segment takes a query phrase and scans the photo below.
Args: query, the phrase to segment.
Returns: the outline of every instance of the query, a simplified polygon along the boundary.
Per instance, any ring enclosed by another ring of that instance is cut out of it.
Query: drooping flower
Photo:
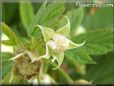
[[[39,28],[38,29],[40,28],[42,32],[44,40],[44,41],[46,44],[46,54],[41,56],[37,54],[37,55],[34,53],[30,51],[26,50],[25,52],[21,53],[10,59],[10,60],[14,60],[21,57],[22,55],[27,54],[29,57],[32,63],[36,61],[43,59],[41,58],[49,59],[52,55],[53,59],[50,61],[54,62],[57,61],[58,65],[56,68],[53,69],[57,69],[62,63],[64,59],[64,51],[70,49],[77,48],[83,46],[85,44],[85,40],[83,43],[79,44],[77,44],[68,39],[68,37],[70,34],[70,24],[69,20],[67,16],[65,16],[66,21],[67,19],[67,24],[60,28],[56,31],[53,30],[53,29],[46,27],[44,27],[40,25],[35,25]]]
[[[45,55],[38,58],[37,60],[41,59],[42,58],[50,58],[51,56],[53,57],[52,62],[54,62],[56,60],[58,64],[59,65],[55,68],[53,69],[57,69],[62,63],[64,59],[64,51],[68,49],[78,48],[79,47],[84,45],[85,44],[85,40],[83,43],[79,44],[77,44],[73,42],[67,38],[70,34],[70,24],[69,20],[67,16],[65,16],[66,20],[67,20],[67,24],[62,27],[56,31],[53,30],[53,29],[46,27],[40,26],[42,25],[37,25],[37,27],[41,29],[44,39],[44,40],[46,44],[46,53]]]

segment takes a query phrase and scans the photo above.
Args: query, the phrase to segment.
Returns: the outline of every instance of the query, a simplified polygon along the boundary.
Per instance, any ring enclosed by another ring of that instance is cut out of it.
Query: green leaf
[[[8,84],[27,84],[27,81],[23,80],[19,75],[15,74],[16,73],[12,70],[14,69],[11,70],[7,73],[5,77],[3,77],[2,82],[1,80],[2,84],[10,85]],[[16,70],[15,69],[15,71],[16,71]]]
[[[2,6],[0,5],[2,8],[1,7],[2,12],[0,17],[2,18],[2,21],[4,21],[8,24],[10,24],[14,22],[17,22],[18,21],[17,17],[19,17],[15,15],[17,15],[18,3],[9,3],[11,4],[7,3],[2,3]],[[15,16],[15,20],[14,18]],[[14,13],[15,13],[15,14],[14,15]]]
[[[27,81],[23,80],[22,79],[19,75],[14,75],[13,78],[12,82],[10,82],[11,76],[12,71],[9,71],[5,77],[3,78],[1,82],[3,82],[1,83],[6,85],[15,84],[27,84]]]
[[[86,66],[87,72],[87,73],[84,77],[86,80],[93,81],[93,85],[94,83],[97,84],[114,84],[113,79],[113,72],[114,72],[113,68],[113,64],[114,58],[113,57],[114,55],[112,51],[111,53],[101,56],[99,56],[95,57],[95,59],[97,63],[96,65],[88,65]]]
[[[6,76],[2,79],[1,83],[4,84],[9,84],[10,76],[11,76],[11,72],[12,71],[8,72]]]
[[[84,63],[91,64],[95,64],[97,62],[95,62],[91,59],[89,55],[86,51],[85,49],[81,48],[76,48],[78,49],[74,49],[65,51],[65,56],[70,59],[73,60],[74,60],[79,63],[86,64]]]
[[[12,42],[9,40],[2,40],[2,44],[9,46],[12,46]]]
[[[84,13],[84,12],[83,8],[79,8],[77,9],[73,9],[73,10],[68,12],[66,15],[68,15],[70,19],[71,25],[71,35],[74,35],[75,32],[78,27],[81,23],[83,19]]]
[[[9,59],[14,55],[12,53],[4,52],[0,53],[2,54],[2,78],[3,78],[8,74],[11,69],[12,65],[12,63]]]
[[[58,64],[56,68],[52,68],[54,69],[58,69],[61,65],[64,59],[64,52],[60,52],[62,53],[53,53],[52,55],[53,57],[52,62],[54,62],[56,60]]]
[[[55,25],[53,23],[54,21],[53,20],[60,16],[63,12],[64,10],[64,3],[52,3],[46,6],[45,2],[40,8],[35,16],[32,21],[28,29],[28,34],[30,37],[34,35],[32,34],[37,34],[38,36],[38,33],[34,33],[34,30],[34,28],[33,27],[37,25],[41,25],[49,27],[48,26],[49,24],[49,26],[53,25],[51,26]],[[36,32],[37,32],[39,31],[35,31]]]
[[[77,43],[78,42],[83,42],[81,41],[86,40],[86,42],[82,47],[75,49],[67,51],[66,50],[66,54],[65,55],[70,58],[75,60],[80,63],[94,63],[90,57],[88,56],[91,55],[99,55],[104,54],[108,52],[113,50],[113,31],[110,29],[100,29],[102,30],[91,31],[87,31],[89,32],[85,33],[85,35],[81,35],[77,37],[73,37],[73,39],[72,37],[73,41]]]
[[[68,36],[70,32],[70,22],[67,16],[65,16],[66,20],[67,20],[67,24],[62,27],[55,32],[64,36]]]
[[[26,30],[27,28],[28,30],[29,25],[31,22],[34,15],[33,9],[32,5],[29,0],[26,0],[26,2],[20,2],[19,8],[20,10],[20,16],[23,24]]]
[[[100,8],[96,8],[96,10],[95,14],[89,14],[88,12],[87,16],[86,14],[83,22],[83,25],[86,29],[91,30],[95,29],[93,30],[98,29],[111,28],[113,28],[113,8],[109,7],[106,8],[102,7]]]
[[[10,27],[9,27],[4,23],[2,21],[1,25],[2,29],[2,32],[8,36],[10,40],[3,40],[3,43],[6,45],[16,45],[16,39],[15,35],[12,31]]]
[[[99,55],[104,54],[113,50],[113,30],[111,29],[101,29],[99,30],[89,31],[87,32],[83,35],[81,35],[77,37],[73,37],[73,41],[77,43],[78,42],[82,42],[80,41],[86,40],[86,44],[85,42],[84,47],[88,54],[93,55]]]

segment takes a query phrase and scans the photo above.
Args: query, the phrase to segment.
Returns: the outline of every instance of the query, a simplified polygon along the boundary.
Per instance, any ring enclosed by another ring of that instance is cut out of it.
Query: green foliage
[[[46,6],[46,2],[43,4],[42,5],[33,19],[28,29],[28,35],[31,36],[32,36],[34,32],[34,28],[33,29],[34,26],[39,24],[40,25],[44,25],[48,26],[49,25],[50,27],[50,23],[52,28],[54,20],[62,14],[64,10],[64,3],[54,3],[53,1],[53,4],[48,4],[50,5]],[[38,31],[35,30],[36,31],[35,33],[38,34],[36,33]],[[56,24],[55,22],[54,26]]]
[[[3,6],[3,21],[5,22],[12,27],[13,27],[13,30],[4,23],[1,23],[2,31],[2,32],[8,36],[9,40],[2,40],[2,44],[13,46],[14,50],[14,53],[2,52],[2,83],[5,84],[9,84],[11,75],[11,70],[14,66],[12,61],[8,60],[12,57],[16,57],[14,56],[24,52],[29,51],[30,57],[34,57],[38,58],[44,54],[44,56],[48,56],[46,52],[46,42],[50,40],[53,40],[51,36],[53,35],[53,31],[50,31],[53,29],[54,29],[56,33],[62,34],[66,36],[69,32],[69,26],[71,30],[70,35],[68,38],[74,42],[72,42],[72,46],[75,42],[77,45],[83,42],[84,41],[86,41],[84,45],[78,48],[74,48],[69,50],[66,50],[65,53],[57,54],[53,53],[48,60],[43,58],[41,60],[44,64],[45,71],[43,71],[43,67],[38,68],[42,70],[38,73],[40,78],[43,76],[40,77],[40,73],[43,75],[44,72],[49,74],[52,78],[53,79],[59,83],[64,83],[65,81],[70,84],[74,83],[76,78],[77,79],[78,79],[82,78],[91,81],[95,84],[113,83],[113,76],[112,78],[113,72],[112,67],[113,59],[113,55],[108,52],[114,51],[113,50],[113,32],[112,28],[113,22],[112,8],[94,8],[96,9],[95,13],[91,13],[91,9],[94,9],[92,8],[81,8],[75,7],[75,3],[69,3],[65,2],[66,0],[63,1],[59,0],[56,4],[56,0],[52,0],[52,2],[48,2],[44,1],[43,3],[39,3],[34,6],[34,3],[32,3],[27,0],[27,2],[16,4],[18,3],[15,4],[13,8],[10,3],[4,3]],[[28,83],[23,78],[19,76],[15,76],[13,82],[11,83],[16,84],[23,84]],[[77,30],[79,26],[83,26],[86,32],[82,34],[75,35],[75,31]],[[54,67],[58,67],[57,65],[51,62],[55,58],[59,61],[56,61],[59,65],[60,66],[57,71],[52,70],[53,67],[50,68],[50,64],[54,66]],[[66,25],[66,26],[58,30],[59,27],[65,25],[64,17],[63,16],[65,15],[69,17],[67,18],[71,20]],[[36,25],[40,26],[44,26],[43,29],[46,30],[48,29],[44,28],[45,27],[53,28],[51,30],[46,32],[39,28],[36,28]],[[47,34],[43,40],[43,38],[44,34],[41,33],[41,31],[46,33]],[[62,3],[57,3],[60,1]],[[19,9],[18,11],[17,13],[17,8]],[[62,63],[63,59],[64,61],[62,65]],[[16,13],[17,14],[12,14],[12,13]],[[38,9],[37,13],[36,9]],[[54,56],[54,58],[51,57]],[[64,8],[69,8],[67,9]],[[35,15],[33,14],[36,13]],[[20,18],[19,16],[20,13]],[[46,38],[48,37],[49,39]]]
[[[22,84],[27,84],[27,81],[21,79],[20,76],[15,76],[13,81],[12,82],[12,84],[21,84],[24,85]],[[11,71],[7,73],[7,74],[2,81],[2,84],[6,85],[10,85],[11,83],[10,81],[11,77]]]
[[[6,78],[3,78],[1,82],[3,83],[1,84],[7,84],[7,86],[10,82],[9,79],[10,81],[11,72],[11,71],[8,73],[7,74],[5,77]]]
[[[86,41],[85,45],[81,48],[79,49],[75,49],[68,51],[67,51],[65,55],[72,60],[76,60],[77,62],[84,63],[94,63],[94,61],[92,61],[92,59],[88,56],[91,55],[99,55],[106,54],[108,52],[113,50],[113,31],[110,29],[101,29],[103,30],[89,31],[83,35],[82,35],[78,37],[73,37],[72,40],[77,43],[78,42],[82,42],[83,40],[87,40]]]
[[[113,30],[111,29],[101,29],[101,30],[87,31],[85,34],[78,37],[74,37],[72,38],[74,42],[82,42],[80,41],[86,40],[86,42],[84,46],[85,51],[86,50],[89,55],[98,55],[107,54],[105,53],[109,52],[113,50]]]
[[[103,7],[97,9],[96,7],[96,13],[94,14],[89,14],[89,13],[85,15],[83,23],[83,26],[87,29],[91,30],[95,29],[93,30],[98,29],[111,28],[113,28],[113,8],[108,7],[104,8],[106,7],[103,8]]]
[[[85,64],[84,63],[90,64],[94,64],[95,63],[90,57],[86,51],[86,50],[82,48],[80,49],[73,49],[65,52],[66,57],[77,62]]]
[[[91,65],[93,66],[87,65],[87,73],[85,77],[83,77],[90,81],[93,81],[93,83],[102,84],[114,84],[113,79],[113,71],[114,73],[113,66],[113,60],[114,60],[113,56],[114,56],[113,52],[107,54],[106,55],[94,57],[95,61],[96,59],[97,65]]]
[[[2,31],[2,32],[8,36],[10,40],[3,40],[2,43],[6,45],[15,45],[16,43],[16,39],[15,35],[12,31],[10,27],[8,27],[5,23],[1,23]]]
[[[71,25],[71,35],[74,35],[75,32],[78,27],[81,23],[83,19],[84,13],[84,12],[83,8],[77,8],[79,9],[74,9],[68,12],[67,15],[69,16]]]
[[[32,4],[28,1],[24,2],[20,2],[20,7],[19,5],[20,11],[20,15],[22,16],[20,16],[23,24],[26,30],[27,28],[28,30],[29,25],[31,22],[34,15]]]
[[[2,58],[3,56],[2,61],[2,67],[3,65],[2,69],[3,73],[2,74],[2,78],[3,78],[8,74],[12,67],[12,61],[8,60],[12,57],[13,57],[13,54],[11,53],[6,52],[2,52]]]
[[[7,3],[2,3],[1,6],[2,4],[1,8],[2,6],[2,20],[6,22],[5,23],[9,24],[13,24],[14,21],[15,22],[19,21],[18,20],[18,16],[19,16],[17,11],[18,9],[18,3],[9,3],[11,4]],[[16,14],[16,15],[15,16],[15,14]],[[0,15],[0,17],[1,17],[1,16]],[[13,22],[12,22],[12,21],[13,21]]]

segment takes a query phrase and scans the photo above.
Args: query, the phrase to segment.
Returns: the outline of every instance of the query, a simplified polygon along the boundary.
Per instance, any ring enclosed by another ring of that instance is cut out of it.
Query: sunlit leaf
[[[8,36],[10,40],[3,41],[4,44],[9,45],[16,45],[16,39],[15,35],[12,31],[10,27],[9,27],[4,23],[3,22],[1,23],[2,31],[3,33]]]

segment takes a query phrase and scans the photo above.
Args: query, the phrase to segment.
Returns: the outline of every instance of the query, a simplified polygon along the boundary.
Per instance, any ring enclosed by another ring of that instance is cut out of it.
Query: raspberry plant
[[[111,22],[112,17],[111,12],[112,14],[112,10],[108,8],[105,8],[108,12],[109,11],[106,18],[106,22],[104,22],[100,20],[101,22],[97,21],[96,18],[100,17],[100,15],[104,13],[104,8],[97,8],[100,12],[92,14],[90,11],[96,9],[94,8],[87,8],[77,7],[73,4],[71,7],[71,3],[66,2],[65,0],[61,2],[57,3],[56,0],[51,1],[53,2],[47,2],[45,1],[40,3],[35,7],[35,4],[30,2],[31,1],[22,2],[18,3],[17,8],[13,8],[11,9],[15,9],[19,8],[19,16],[21,20],[17,21],[13,21],[14,25],[10,27],[10,24],[6,24],[8,20],[4,20],[4,16],[7,14],[3,14],[3,20],[0,24],[1,24],[2,34],[5,34],[8,38],[8,40],[1,39],[1,44],[13,47],[13,53],[1,51],[2,57],[2,81],[1,79],[2,84],[57,84],[61,83],[74,84],[91,84],[102,83],[103,81],[100,82],[99,79],[95,78],[98,76],[93,75],[95,70],[95,72],[105,69],[103,68],[108,65],[106,61],[110,62],[113,58],[107,59],[107,57],[112,57],[112,55],[110,54],[113,50],[113,40],[112,20]],[[106,80],[108,83],[112,83],[112,71],[113,70],[109,69],[109,72],[105,74],[110,74]],[[33,7],[38,8],[38,12],[34,13]],[[3,6],[7,6],[4,2]],[[3,7],[3,12],[5,8]],[[103,72],[97,72],[99,73],[97,74],[101,73]],[[94,23],[94,22],[98,22],[99,23]],[[100,59],[97,57],[101,57]],[[88,66],[89,64],[90,68]],[[103,60],[103,65],[102,63]]]

